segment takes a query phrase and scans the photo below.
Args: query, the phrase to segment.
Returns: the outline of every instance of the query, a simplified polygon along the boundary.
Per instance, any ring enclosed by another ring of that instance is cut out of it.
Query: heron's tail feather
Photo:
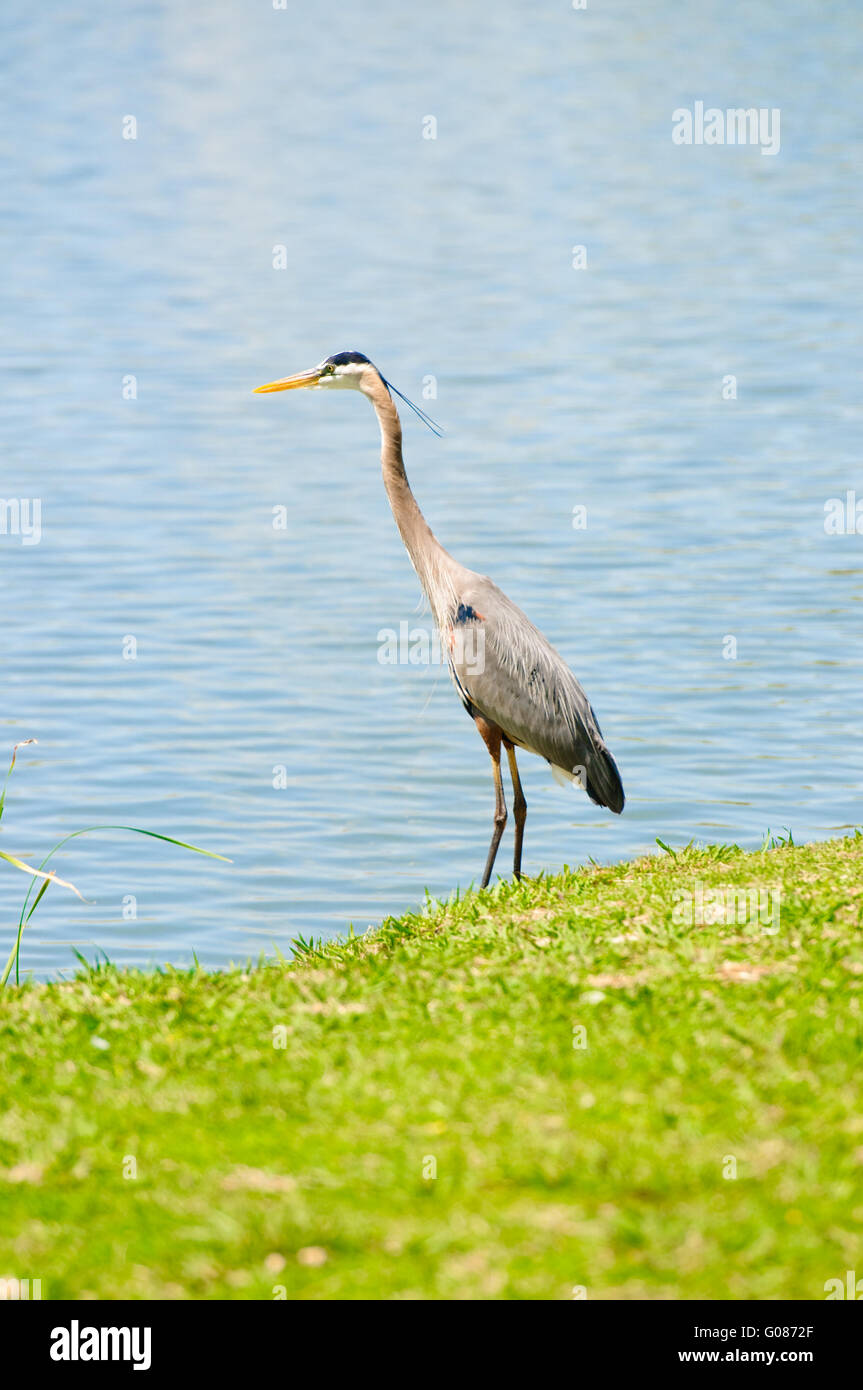
[[[593,802],[607,808],[616,814],[620,814],[624,808],[625,800],[623,785],[617,766],[610,752],[603,745],[591,759],[586,770],[586,791]]]
[[[554,763],[550,764],[555,781],[564,786],[574,782],[585,789],[591,800],[598,805],[609,808],[616,814],[620,814],[624,808],[625,796],[620,775],[612,755],[604,745],[592,751],[588,767],[576,766],[571,772]]]

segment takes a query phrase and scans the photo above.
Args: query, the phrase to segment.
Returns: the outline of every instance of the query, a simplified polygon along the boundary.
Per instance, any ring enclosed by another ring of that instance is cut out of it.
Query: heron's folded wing
[[[455,683],[470,706],[498,725],[513,742],[540,756],[583,785],[592,799],[619,813],[625,797],[616,765],[604,742],[596,717],[585,693],[562,657],[524,614],[491,580],[479,576],[460,595],[449,639],[449,660]]]

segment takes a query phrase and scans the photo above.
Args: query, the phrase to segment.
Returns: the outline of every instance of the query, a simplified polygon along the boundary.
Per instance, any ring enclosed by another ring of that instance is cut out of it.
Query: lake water
[[[825,502],[863,491],[861,461],[861,12],[855,5],[775,4],[494,4],[272,6],[261,4],[38,6],[8,22],[1,58],[4,204],[2,498],[41,500],[41,540],[0,534],[3,746],[34,736],[13,776],[0,847],[35,861],[64,833],[90,823],[129,823],[167,832],[231,856],[225,866],[140,838],[110,834],[74,840],[56,863],[86,893],[87,905],[51,888],[25,938],[23,965],[46,977],[102,950],[119,964],[199,961],[213,967],[378,921],[478,878],[491,832],[492,786],[486,751],[441,669],[379,662],[380,632],[428,624],[380,482],[377,426],[367,401],[348,393],[252,396],[251,387],[348,347],[362,350],[446,426],[443,440],[405,420],[407,472],[433,529],[461,561],[492,576],[540,625],[582,679],[621,769],[628,800],[621,819],[554,785],[545,763],[521,758],[529,808],[525,872],[620,858],[694,838],[758,846],[767,830],[824,838],[861,822],[863,535],[825,533]],[[780,109],[781,149],[673,144],[671,112],[696,103]],[[10,868],[0,878],[4,957],[25,881]],[[497,868],[511,867],[509,832]]]

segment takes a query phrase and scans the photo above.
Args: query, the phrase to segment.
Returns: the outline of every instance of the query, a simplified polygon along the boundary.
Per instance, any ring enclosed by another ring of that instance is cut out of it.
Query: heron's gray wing
[[[475,575],[461,587],[448,638],[449,662],[453,678],[470,712],[478,712],[497,725],[512,742],[540,756],[585,787],[592,800],[618,813],[624,808],[624,793],[618,769],[605,743],[588,697],[561,656],[526,616],[489,578]]]

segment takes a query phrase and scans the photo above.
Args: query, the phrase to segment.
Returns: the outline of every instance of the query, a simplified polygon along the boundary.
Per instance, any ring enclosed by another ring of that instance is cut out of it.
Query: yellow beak
[[[322,374],[318,367],[289,377],[261,385],[253,389],[255,393],[268,393],[316,386]]]

